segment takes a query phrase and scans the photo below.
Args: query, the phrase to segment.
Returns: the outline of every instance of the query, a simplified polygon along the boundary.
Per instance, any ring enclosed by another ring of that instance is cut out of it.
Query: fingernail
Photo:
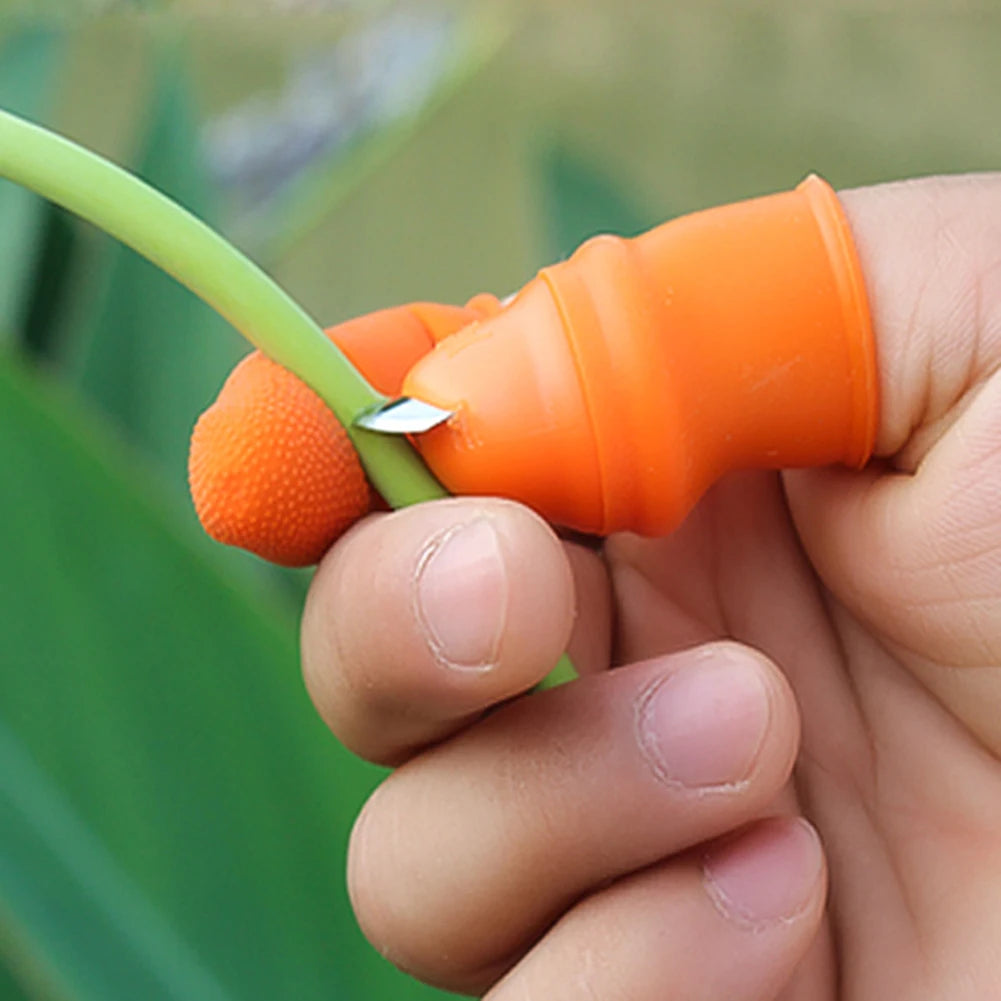
[[[770,712],[768,694],[758,666],[745,655],[720,650],[670,675],[647,692],[640,701],[637,715],[640,744],[653,769],[662,780],[691,789],[708,789],[738,785],[750,775],[766,733]]]
[[[507,607],[507,582],[505,566],[496,530],[487,518],[479,518],[453,528],[432,540],[420,559],[417,569],[415,599],[417,616],[432,652],[438,661],[447,667],[464,670],[486,670],[496,663]]]
[[[794,818],[773,818],[710,851],[703,861],[704,884],[718,910],[734,922],[751,927],[792,919],[805,910],[813,898],[823,866],[821,845],[817,834],[807,822]]]

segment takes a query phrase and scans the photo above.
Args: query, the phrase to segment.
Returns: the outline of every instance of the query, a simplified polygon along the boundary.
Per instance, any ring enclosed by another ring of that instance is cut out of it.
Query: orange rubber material
[[[453,493],[502,495],[522,501],[556,523],[599,535],[624,529],[655,535],[675,529],[710,484],[730,469],[810,467],[838,462],[860,468],[872,453],[877,418],[877,385],[874,344],[863,279],[849,228],[836,195],[826,182],[811,175],[796,190],[691,214],[632,239],[604,236],[587,241],[568,261],[543,270],[509,303],[441,342],[409,371],[403,392],[457,413],[453,419],[418,438],[418,447],[434,473]]]
[[[320,398],[300,380],[256,350],[235,367],[213,405],[201,416],[193,432],[189,454],[189,484],[196,511],[206,532],[217,541],[249,550],[270,561],[291,567],[316,563],[335,539],[377,503],[348,434]],[[326,333],[378,391],[391,396],[398,395],[406,371],[441,340],[476,319],[500,309],[496,299],[482,295],[465,308],[422,302],[378,311],[330,328]]]
[[[377,391],[389,396],[397,395],[409,369],[443,339],[470,323],[499,309],[498,301],[490,295],[479,295],[465,307],[426,302],[418,302],[381,310],[354,318],[329,329],[326,333],[338,346],[348,359]]]

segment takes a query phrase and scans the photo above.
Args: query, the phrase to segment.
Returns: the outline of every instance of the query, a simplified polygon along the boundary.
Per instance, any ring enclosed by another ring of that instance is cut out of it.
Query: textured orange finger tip
[[[201,416],[193,432],[189,458],[189,483],[196,511],[205,531],[219,542],[249,550],[269,561],[288,566],[306,566],[317,562],[340,534],[372,508],[372,493],[354,449],[344,429],[320,398],[296,377],[257,351],[242,360],[230,375],[215,403]]]

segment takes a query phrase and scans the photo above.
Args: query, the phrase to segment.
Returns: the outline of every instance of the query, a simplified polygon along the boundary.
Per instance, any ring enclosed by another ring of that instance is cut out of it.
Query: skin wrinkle
[[[987,279],[997,269],[1000,259],[985,266],[972,257],[966,243],[955,234],[955,220],[944,215],[941,202],[928,192],[927,197],[936,220],[933,241],[935,263],[915,300],[908,322],[910,333],[904,339],[905,351],[911,350],[911,342],[916,339],[930,343],[930,350],[916,351],[916,357],[925,357],[923,404],[914,410],[910,434],[899,450],[904,464],[911,467],[918,465],[942,439],[972,401],[970,392],[988,381],[1001,364],[1001,357],[985,368],[982,360],[991,325],[984,323],[984,298]],[[918,322],[925,309],[925,299],[929,289],[939,282],[947,285],[959,283],[954,294],[945,299],[944,317],[935,324],[935,328],[956,330],[962,345],[961,357],[966,364],[956,367],[956,339],[938,338],[926,323],[923,337],[918,336]],[[943,243],[950,249],[952,258],[962,258],[962,263],[956,264],[943,253]],[[918,456],[914,459],[906,458],[913,449],[912,440],[917,444]]]
[[[871,731],[866,722],[854,679],[845,666],[847,662],[840,632],[835,628],[826,608],[826,592],[817,587],[816,591],[827,634],[833,640],[840,654],[835,661],[841,668],[841,674],[853,694],[851,700],[868,745],[872,749],[867,759],[870,776],[873,767],[874,741]],[[806,771],[823,772],[833,776],[833,772],[821,763],[821,759],[811,754],[805,741],[800,748],[798,762],[792,778],[792,785],[797,803],[808,812],[814,797],[808,792],[813,782],[804,780]],[[836,948],[838,940],[842,938],[845,927],[845,920],[839,916],[836,897],[831,897],[827,906],[830,919],[827,923],[827,930],[835,939],[835,975],[839,984],[845,979],[842,964],[843,951]],[[864,787],[856,767],[838,770],[841,776],[848,779],[853,789],[860,790]],[[867,824],[873,838],[879,840],[877,823],[871,811],[866,809]],[[867,804],[867,795],[859,791],[858,800]],[[839,780],[836,785],[840,787],[844,784]]]
[[[907,600],[906,608],[932,607],[940,604],[945,607],[964,601],[974,602],[998,600],[997,590],[978,595],[971,587],[970,575],[986,563],[986,570],[996,572],[998,568],[997,554],[1001,548],[1001,539],[993,545],[981,547],[969,554],[957,557],[943,555],[931,563],[915,569],[915,573],[930,580],[931,584],[944,584],[944,595],[930,595],[927,600]]]
[[[958,664],[954,662],[946,662],[931,654],[925,644],[920,647],[908,642],[889,636],[885,635],[881,638],[888,644],[892,645],[898,651],[896,655],[897,659],[913,660],[917,664],[922,664],[932,667],[941,672],[951,672],[964,673],[968,671],[991,669],[998,670],[999,666],[993,652],[982,662],[972,661],[968,663]]]
[[[929,608],[938,605],[945,606],[970,599],[975,601],[977,596],[969,593],[969,589],[961,579],[963,571],[969,564],[974,563],[998,551],[1001,540],[997,540],[993,545],[981,551],[958,557],[942,554],[940,546],[935,543],[938,533],[930,533],[926,541],[928,546],[936,549],[935,558],[919,567],[915,567],[912,572],[927,578],[934,584],[945,584],[944,588],[948,593],[944,595],[929,596],[927,600],[915,599],[906,599],[906,604],[902,607]]]
[[[615,554],[609,553],[607,558],[613,591],[616,595],[633,591],[635,584],[639,584],[651,596],[659,595],[660,590],[650,577],[645,567],[638,566],[625,557]],[[680,648],[688,647],[709,637],[726,634],[723,626],[710,623],[699,613],[676,602],[675,607],[685,621],[691,624],[690,633],[699,633],[699,639],[683,643]],[[613,646],[612,666],[624,664],[628,659],[615,639]],[[618,616],[621,602],[616,600],[612,602]],[[617,630],[612,637],[617,637],[622,634]]]
[[[812,569],[808,572],[813,582],[817,608],[825,627],[825,632],[835,646],[836,654],[832,660],[848,691],[857,727],[868,753],[854,756],[852,768],[839,769],[836,785],[841,787],[843,778],[849,781],[855,795],[837,797],[843,802],[856,802],[862,806],[864,822],[872,840],[880,846],[885,866],[892,873],[897,896],[917,936],[917,915],[902,873],[898,869],[878,817],[875,805],[879,788],[879,745],[865,708],[865,700],[859,679],[853,671],[845,634],[835,613],[840,604]],[[828,862],[831,872],[828,906],[828,928],[834,939],[836,978],[838,986],[851,982],[852,977],[845,964],[850,953],[840,945],[853,937],[851,918],[845,915],[840,903],[835,869],[839,863],[838,856],[828,850]],[[814,815],[819,803],[811,789],[821,790],[824,784],[805,777],[806,771],[825,773],[834,779],[835,773],[820,757],[811,753],[807,731],[805,731],[792,781],[797,799],[809,815]],[[783,488],[783,500],[793,539],[805,566],[810,566],[807,553],[798,533],[787,491]]]
[[[912,669],[901,663],[901,658],[877,635],[864,630],[866,637],[878,651],[881,665],[893,665],[892,679],[897,687],[902,686],[909,693],[920,698],[922,707],[931,709],[938,720],[956,736],[962,739],[968,749],[986,760],[996,761],[996,756],[956,714],[950,710],[948,705],[930,694]],[[890,794],[881,792],[882,785],[881,776],[885,770],[879,766],[882,746],[887,746],[891,758],[895,748],[873,739],[870,744],[872,751],[874,785],[871,797],[859,796],[859,802],[866,804],[888,799],[897,800],[898,786],[895,780],[886,786]],[[870,670],[863,674],[857,671],[860,682],[858,689],[862,703],[866,702],[865,689],[871,686],[871,679],[892,676],[884,671],[875,674]],[[839,609],[840,615],[834,616],[834,622],[839,617],[845,619],[857,630],[858,624],[854,616],[832,599],[833,606]],[[897,818],[908,809],[907,804],[895,803],[894,807],[886,815]],[[845,626],[834,625],[841,632],[845,632]],[[856,663],[859,658],[851,658],[848,663]],[[908,881],[902,878],[902,886],[906,886]]]
[[[951,663],[929,653],[926,636],[929,631],[934,631],[926,627],[922,629],[923,623],[919,622],[915,628],[915,632],[920,633],[924,632],[924,642],[919,643],[923,637],[918,635],[913,642],[903,640],[884,634],[884,638],[898,648],[905,658],[913,658],[941,668],[953,668],[959,670],[965,670],[972,666],[976,666],[975,662],[971,665]],[[929,617],[927,612],[919,611],[922,619],[927,622]]]
[[[913,610],[918,612],[931,632],[942,634],[946,621],[936,622],[931,613],[937,608],[944,609],[958,602],[967,607],[963,625],[977,639],[984,654],[997,644],[997,639],[991,637],[970,606],[989,597],[979,598],[970,588],[970,574],[976,572],[976,566],[996,553],[1001,542],[995,529],[986,543],[965,552],[948,552],[958,539],[962,549],[968,549],[969,533],[950,533],[946,526],[959,518],[951,512],[957,501],[953,496],[958,489],[963,491],[958,503],[967,508],[970,494],[976,487],[968,487],[961,482],[950,489],[950,493],[937,505],[930,520],[932,527],[923,530],[923,548],[930,550],[931,560],[922,560],[914,569],[929,579],[929,587],[938,591],[937,585],[944,585],[950,593],[947,597],[933,593],[924,598],[908,599],[901,607],[902,611]],[[956,451],[976,460],[978,465],[996,458],[1001,449],[1000,441],[985,452],[978,451],[973,445],[966,442],[967,428],[961,425],[952,431],[952,445]],[[928,523],[928,512],[924,511],[924,523]]]
[[[715,604],[718,610],[721,624],[720,632],[723,637],[737,638],[731,624],[727,603],[723,600],[722,583],[722,567],[721,556],[727,536],[726,531],[719,509],[713,510],[711,537],[711,544],[709,548],[709,578],[713,585]]]
[[[901,869],[878,814],[877,804],[881,798],[881,745],[870,722],[862,679],[851,667],[853,660],[848,651],[847,632],[838,618],[854,619],[833,595],[825,591],[820,595],[829,629],[839,649],[839,661],[844,667],[844,676],[851,690],[868,753],[866,757],[866,781],[857,781],[862,777],[856,772],[848,772],[856,781],[854,797],[848,799],[860,804],[867,828],[874,842],[880,847],[884,866],[892,875],[897,899],[907,916],[907,926],[912,929],[916,943],[913,951],[920,957],[923,953],[917,908],[909,890],[909,885]],[[839,941],[847,941],[852,935],[849,919],[839,912],[836,893],[832,892],[829,904]],[[845,958],[850,952],[838,949],[839,984],[850,980],[844,967]],[[829,853],[828,860],[831,871],[831,886],[835,888],[835,858]],[[886,652],[877,638],[873,637],[876,645],[890,662],[896,663],[896,659]],[[822,767],[820,762],[815,760],[815,767]]]
[[[1001,369],[1001,354],[998,350],[998,343],[1001,339],[1001,296],[995,296],[996,300],[989,309],[985,304],[988,287],[1001,288],[1001,253],[986,268],[976,269],[976,288],[977,292],[975,321],[980,335],[977,340],[977,351],[978,371],[986,371],[989,378]],[[989,357],[993,356],[994,360],[985,363],[982,359],[984,352]],[[1001,227],[997,236],[1001,240]],[[985,351],[989,346],[993,351]]]
[[[815,783],[802,781],[801,766],[809,765],[833,778],[837,777],[837,785],[842,785],[844,778],[848,780],[858,802],[865,802],[874,786],[876,749],[874,737],[863,709],[861,696],[854,676],[849,667],[849,662],[843,636],[836,624],[832,611],[833,596],[823,588],[816,587],[817,602],[826,635],[835,647],[836,655],[831,661],[839,667],[838,673],[847,690],[857,733],[861,734],[868,753],[854,755],[851,765],[836,772],[823,762],[821,756],[812,754],[807,733],[801,742],[793,780],[797,798],[809,813],[810,787]]]
[[[992,854],[999,854],[996,831],[999,820],[997,777],[991,776],[990,795],[984,795],[980,787],[974,794],[961,774],[955,778],[947,774],[942,781],[918,783],[919,797],[901,793],[901,783],[897,781],[883,783],[887,793],[880,798],[891,807],[886,812],[896,823],[898,830],[895,836],[904,843],[905,848],[934,841],[954,838],[957,833],[974,843],[978,842],[989,847]],[[963,744],[962,753],[969,759],[971,766],[979,770],[995,770],[996,757],[956,716],[931,697],[926,703],[935,702],[936,725],[958,737]],[[926,811],[922,802],[933,798],[948,802],[940,811]],[[915,878],[910,881],[919,886],[924,873],[923,866],[911,864]],[[927,930],[934,933],[934,921],[930,921]],[[920,682],[915,679],[914,684],[921,690]],[[906,857],[904,852],[900,852],[902,861]],[[925,908],[932,913],[934,908]]]
[[[855,723],[869,753],[855,755],[855,766],[837,774],[848,776],[859,801],[865,801],[874,788],[876,751],[875,740],[864,711],[860,692],[854,674],[850,669],[847,650],[842,632],[837,626],[832,609],[837,600],[825,589],[817,588],[818,603],[826,633],[838,653],[834,660],[840,667],[839,675],[843,680],[848,691]],[[832,777],[835,773],[823,763],[820,758],[811,755],[806,740],[800,746],[800,756],[814,761],[816,766]]]
[[[934,577],[948,567],[958,570],[963,568],[976,569],[978,565],[987,562],[989,571],[995,569],[996,558],[1001,548],[1001,538],[995,526],[985,526],[980,532],[971,527],[964,532],[959,521],[946,506],[934,521],[937,532],[928,534],[922,541],[922,545],[933,551],[927,559],[911,560],[901,567],[904,576],[918,575]],[[967,498],[960,498],[960,504]],[[986,515],[988,505],[984,505]]]
[[[941,272],[941,260],[938,246],[935,244],[935,265],[928,273],[922,282],[919,291],[914,300],[914,307],[909,318],[907,332],[904,339],[906,357],[924,358],[924,372],[919,384],[921,388],[920,401],[919,405],[913,408],[903,440],[894,451],[903,452],[916,429],[926,425],[932,409],[932,397],[935,368],[934,347],[930,350],[915,350],[912,343],[918,340],[925,340],[925,332],[918,324],[918,319],[925,313],[925,302],[931,287]],[[937,215],[938,211],[933,200],[926,198],[931,204],[932,211]]]
[[[896,364],[889,364],[884,371],[905,372],[908,359],[924,359],[924,376],[917,380],[905,379],[905,383],[913,385],[915,380],[920,387],[920,404],[909,416],[898,414],[898,419],[903,418],[903,426],[898,435],[891,435],[892,446],[879,448],[880,455],[900,455],[917,427],[922,426],[926,415],[930,412],[933,369],[931,352],[921,349],[921,345],[914,345],[923,329],[918,322],[924,311],[925,300],[940,271],[940,255],[936,244],[935,249],[935,263],[923,277],[912,300],[912,304],[904,324],[904,333],[902,337],[893,339],[897,346]],[[925,209],[938,216],[939,210],[930,190],[920,189]],[[882,385],[881,396],[884,401],[896,398],[891,386]]]
[[[892,876],[893,886],[896,891],[896,900],[906,916],[905,926],[912,931],[910,953],[912,963],[916,961],[924,966],[926,962],[926,952],[919,929],[920,925],[914,901],[897,859],[888,844],[888,840],[880,831],[874,808],[862,799],[865,818],[873,835],[873,839],[881,850],[882,863]],[[850,983],[854,980],[848,967],[851,961],[848,957],[856,955],[853,950],[839,950],[839,983]],[[835,919],[838,925],[838,937],[841,942],[851,941],[854,936],[853,921],[843,912]],[[833,868],[835,862],[829,855],[828,862]]]
[[[985,284],[989,275],[994,269],[994,265],[982,269],[972,265],[967,269],[972,276],[973,290],[972,321],[973,325],[972,329],[978,333],[974,338],[974,347],[971,353],[970,362],[966,380],[968,386],[974,386],[979,381],[987,381],[997,368],[999,363],[992,364],[985,378],[978,379],[982,364],[982,345],[986,338],[986,328],[984,322],[984,294]]]
[[[813,951],[809,952],[795,969],[791,978],[786,986],[777,996],[775,1001],[833,1001],[844,996],[841,992],[840,974],[835,963],[827,961],[827,954],[838,948],[833,934],[829,934],[826,940],[817,939],[810,950],[819,950],[822,946],[825,954],[820,957]],[[815,971],[818,964],[822,964],[825,972],[819,976]]]
[[[995,591],[980,595],[955,595],[947,597],[930,597],[926,599],[906,599],[901,607],[904,612],[912,611],[922,614],[928,614],[929,610],[940,609],[948,609],[952,606],[963,604],[997,606],[1001,600]]]
[[[957,592],[956,574],[958,573],[956,557],[942,553],[943,545],[946,540],[941,532],[926,532],[922,533],[922,546],[908,548],[906,563],[901,566],[900,572],[913,583],[913,574],[917,572],[938,578],[945,577],[950,580],[953,593]],[[928,522],[927,511],[922,511],[918,484],[914,484],[915,488],[905,497],[897,498],[908,504],[911,509],[910,524],[918,526]],[[927,609],[924,617],[934,632],[939,632],[928,613],[937,604],[944,604],[941,599],[931,598],[926,602],[909,602],[907,607],[919,609],[926,604]],[[886,627],[872,611],[863,617],[875,628]],[[911,554],[931,550],[930,559],[915,562]],[[899,522],[887,527],[887,535],[890,539],[895,530],[899,534]],[[949,519],[948,496],[940,506]],[[953,434],[965,434],[965,427],[954,428]],[[888,505],[885,512],[887,519],[893,513]],[[935,521],[935,529],[940,529],[939,519]],[[926,456],[926,460],[934,453],[934,449]],[[981,634],[982,642],[988,639]],[[996,452],[997,446],[990,450]]]
[[[571,595],[573,622],[566,652],[580,675],[591,675],[601,672],[612,658],[612,638],[615,634],[614,612],[609,569],[603,551],[582,546],[574,542],[561,540],[570,567],[573,584]],[[586,600],[588,607],[582,611],[581,602]]]
[[[915,292],[906,297],[898,294],[895,298],[908,301],[907,315],[880,320],[887,334],[880,343],[889,343],[892,356],[879,366],[881,371],[897,373],[893,382],[882,381],[880,388],[884,406],[883,424],[877,444],[877,455],[896,456],[896,460],[907,472],[916,467],[921,455],[911,455],[915,434],[935,423],[955,405],[965,387],[967,380],[943,377],[956,372],[957,341],[968,366],[977,355],[982,330],[974,325],[977,315],[976,285],[984,279],[982,267],[950,265],[949,256],[971,260],[966,241],[956,236],[950,197],[954,189],[952,181],[925,184],[906,183],[896,186],[916,191],[921,203],[911,211],[912,219],[930,215],[933,221],[930,243],[933,263],[921,277]],[[957,291],[946,297],[937,294],[940,286],[955,287],[955,274],[977,276],[969,281],[974,294]],[[911,386],[907,410],[902,412],[897,402],[899,385]],[[882,288],[869,289],[874,315],[879,316]],[[908,374],[908,360],[913,358],[924,366],[920,379]],[[934,333],[945,327],[958,333],[948,344]],[[945,302],[944,309],[930,310],[928,299]],[[934,324],[920,322],[925,315],[938,312]],[[885,268],[864,267],[867,272],[884,276]],[[850,210],[853,192],[843,192]],[[946,201],[950,201],[950,214],[946,216]],[[899,324],[898,333],[891,330],[893,324]],[[887,401],[893,401],[892,409],[885,406]],[[920,450],[923,455],[932,442]]]
[[[582,889],[578,894],[568,898],[553,909],[553,913],[542,920],[537,930],[536,940],[540,941],[560,923],[566,913],[575,906],[587,903],[604,890],[614,885],[620,877],[610,877]],[[520,945],[508,952],[503,965],[503,970],[491,981],[493,990],[501,986],[508,988],[508,976],[515,968],[526,953],[526,946]],[[515,980],[519,987],[525,986],[525,978],[515,973]],[[494,995],[492,990],[483,1001],[487,1001]],[[529,945],[528,952],[534,947]],[[496,964],[498,968],[503,964]]]
[[[979,486],[982,481],[982,470],[980,469],[984,464],[1001,457],[1001,434],[985,448],[977,446],[977,442],[968,440],[970,429],[961,423],[954,429],[954,433],[960,444],[964,444],[965,448],[955,450],[964,454],[969,461],[965,469],[974,480],[974,485]],[[978,402],[981,393],[989,389],[997,390],[998,386],[992,381],[980,384],[973,398],[968,402],[971,407]],[[946,503],[954,499],[957,492],[961,490],[965,492],[966,484],[961,483],[953,486],[949,496],[947,494]],[[978,467],[974,475],[974,466]]]

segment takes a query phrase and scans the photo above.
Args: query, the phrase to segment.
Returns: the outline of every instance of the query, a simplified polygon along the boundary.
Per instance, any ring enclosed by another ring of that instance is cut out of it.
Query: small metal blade
[[[355,419],[355,424],[368,430],[390,434],[418,434],[429,430],[454,416],[452,412],[410,397],[403,397],[389,402],[364,413]]]

